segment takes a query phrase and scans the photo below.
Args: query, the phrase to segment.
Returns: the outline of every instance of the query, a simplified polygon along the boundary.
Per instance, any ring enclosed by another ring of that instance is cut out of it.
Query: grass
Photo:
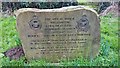
[[[81,57],[82,58],[76,58],[73,60],[69,60],[71,61],[64,60],[59,63],[59,65],[64,66],[118,66],[118,36],[120,35],[118,29],[118,18],[116,17],[112,17],[112,15],[106,15],[108,16],[101,17],[101,24],[100,22],[101,28],[100,27],[101,31],[101,40],[100,44],[101,46],[99,55],[94,59],[92,60],[88,60]],[[18,34],[16,30],[16,19],[13,17],[10,17],[6,18],[0,18],[0,40],[1,38],[0,45],[1,43],[0,48],[0,67],[5,66],[53,66],[57,64],[55,64],[47,63],[47,62],[41,59],[37,60],[32,60],[28,62],[26,61],[24,56],[22,57],[18,60],[11,60],[7,57],[4,56],[3,52],[7,51],[7,50],[16,46],[21,45],[20,38],[19,40]]]

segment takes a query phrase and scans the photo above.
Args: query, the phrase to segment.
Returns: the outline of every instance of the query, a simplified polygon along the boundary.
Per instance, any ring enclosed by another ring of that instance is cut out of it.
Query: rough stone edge
[[[44,9],[30,8],[22,8],[14,12],[14,13],[16,16],[17,18],[21,13],[28,12],[65,12],[77,10],[83,9],[84,10],[88,10],[94,13],[99,17],[98,13],[94,10],[90,8],[84,6],[78,5],[80,6],[72,6],[59,8],[53,9]]]

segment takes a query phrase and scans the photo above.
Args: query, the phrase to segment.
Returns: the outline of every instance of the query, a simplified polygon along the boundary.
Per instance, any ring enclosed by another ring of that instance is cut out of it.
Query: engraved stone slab
[[[97,13],[93,10],[84,7],[78,6],[72,6],[68,7],[64,7],[59,9],[43,9],[27,8],[21,9],[17,11],[17,27],[22,43],[23,48],[27,59],[37,59],[42,58],[53,62],[57,62],[62,59],[65,58],[73,58],[82,57],[80,56],[87,58],[93,58],[98,54],[100,45],[100,28],[99,19]]]

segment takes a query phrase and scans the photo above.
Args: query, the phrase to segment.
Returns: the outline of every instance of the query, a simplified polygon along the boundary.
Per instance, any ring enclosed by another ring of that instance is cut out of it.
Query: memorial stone
[[[82,6],[71,6],[69,7],[65,7],[57,9],[45,9],[27,8],[19,9],[17,12],[17,29],[19,33],[20,38],[22,42],[22,46],[25,53],[26,58],[29,59],[45,59],[52,62],[58,62],[62,59],[67,58],[65,59],[79,58],[77,57],[94,58],[97,54],[98,56],[100,45],[100,26],[98,14],[93,10]]]

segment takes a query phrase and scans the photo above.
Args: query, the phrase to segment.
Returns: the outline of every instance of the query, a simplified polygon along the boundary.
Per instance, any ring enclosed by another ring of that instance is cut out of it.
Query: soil
[[[4,51],[4,55],[8,57],[12,60],[13,59],[18,59],[22,56],[24,56],[24,52],[22,46],[18,46],[14,48],[12,48],[10,49],[5,52]]]

